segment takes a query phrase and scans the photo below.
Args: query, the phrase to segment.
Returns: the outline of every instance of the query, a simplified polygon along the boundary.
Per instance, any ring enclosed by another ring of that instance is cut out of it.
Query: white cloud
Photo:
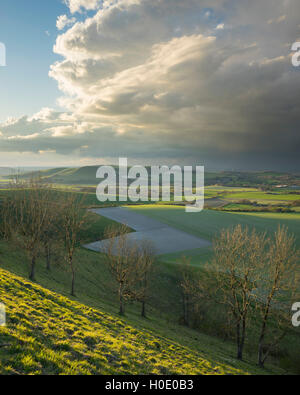
[[[43,108],[38,112],[28,119],[29,122],[37,121],[44,122],[50,122],[56,120],[60,114],[61,113],[55,112],[53,109],[46,107],[44,108]]]
[[[76,22],[76,18],[74,17],[70,18],[69,19],[67,15],[60,15],[57,19],[56,26],[58,30],[62,30],[67,27],[74,24]]]
[[[56,153],[56,150],[40,150],[37,152],[41,155],[54,154]]]
[[[32,133],[34,134],[26,135],[19,135],[11,136],[6,139],[10,140],[30,140],[35,139],[40,137],[39,133]]]
[[[53,127],[45,130],[46,132],[50,132],[51,136],[54,137],[65,137],[70,136],[68,137],[74,136],[79,134],[83,134],[87,132],[92,130],[93,126],[89,124],[84,122],[85,123],[77,123],[66,125]]]
[[[224,23],[220,23],[222,24],[218,24],[216,27],[216,30],[223,30],[225,28],[225,24]]]
[[[99,8],[101,1],[99,0],[64,0],[66,4],[69,8],[71,12],[72,13],[79,12],[82,8],[88,10],[94,10],[98,8]]]

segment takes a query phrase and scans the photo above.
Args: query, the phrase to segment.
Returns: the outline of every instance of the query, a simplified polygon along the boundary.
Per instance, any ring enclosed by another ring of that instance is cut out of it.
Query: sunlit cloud
[[[58,17],[57,28],[65,31],[59,33],[53,50],[63,58],[50,66],[49,76],[57,82],[61,93],[57,103],[65,109],[61,112],[45,107],[34,115],[8,120],[0,126],[0,137],[7,150],[18,151],[46,152],[61,155],[78,155],[82,158],[112,158],[121,155],[152,160],[159,158],[186,158],[197,161],[205,161],[211,165],[215,163],[241,163],[240,167],[267,163],[268,167],[279,167],[299,164],[300,93],[298,87],[300,76],[291,66],[288,42],[294,41],[298,34],[300,3],[295,0],[287,2],[232,0],[163,0],[129,0],[101,1],[65,0],[71,14],[81,12],[79,23],[74,16],[62,15]]]

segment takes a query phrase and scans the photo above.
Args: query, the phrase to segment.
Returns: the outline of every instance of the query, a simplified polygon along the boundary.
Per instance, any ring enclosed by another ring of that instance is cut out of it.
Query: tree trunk
[[[242,361],[243,357],[243,353],[241,345],[238,345],[238,349],[237,358],[238,360]]]
[[[119,292],[119,296],[120,308],[119,313],[120,315],[124,315],[125,311],[124,305],[123,290],[123,285],[124,284],[120,283]]]
[[[73,266],[73,262],[71,258],[70,260],[70,264],[72,275],[71,293],[71,296],[75,297],[75,271]]]
[[[263,332],[260,337],[259,343],[258,354],[258,365],[262,368],[264,368],[263,348],[264,334]]]
[[[189,327],[189,302],[188,297],[184,292],[182,297],[183,299],[183,313],[184,325],[188,327]]]
[[[268,303],[266,307],[265,313],[263,319],[262,327],[260,336],[259,340],[258,357],[258,364],[262,369],[264,366],[263,347],[266,330],[267,322],[269,314],[271,297],[270,299],[269,297]]]
[[[34,257],[32,257],[31,266],[31,270],[29,278],[31,281],[35,281],[35,274],[36,262],[36,258]]]
[[[49,271],[51,271],[51,258],[50,247],[48,243],[45,248],[46,256],[46,269]]]
[[[146,305],[145,301],[142,301],[142,309],[141,316],[144,318],[146,318]]]
[[[238,359],[241,360],[243,359],[243,354],[245,342],[246,332],[246,320],[247,319],[243,318],[242,329],[242,333],[240,338],[240,342],[238,354]]]
[[[238,360],[242,360],[243,354],[243,352],[241,344],[241,339],[240,326],[240,322],[237,323],[237,329],[236,327],[237,331],[237,358]]]
[[[123,298],[121,295],[120,300],[120,307],[119,314],[123,316],[125,313],[125,311]]]

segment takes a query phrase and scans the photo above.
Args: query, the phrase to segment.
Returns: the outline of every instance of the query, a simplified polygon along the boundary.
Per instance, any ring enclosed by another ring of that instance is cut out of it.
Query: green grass
[[[110,226],[119,226],[119,223],[113,221],[107,218],[103,217],[100,218],[99,215],[92,212],[88,212],[86,218],[86,224],[80,232],[79,237],[81,244],[86,244],[91,243],[104,238],[106,229]],[[129,228],[128,227],[128,232],[134,231]]]
[[[252,361],[239,362],[235,360],[233,346],[213,338],[163,320],[156,318],[145,320],[139,319],[132,311],[123,319],[112,312],[107,312],[111,307],[104,303],[105,308],[94,308],[83,304],[30,282],[5,270],[0,269],[0,301],[6,305],[7,313],[7,326],[0,329],[0,344],[9,344],[4,348],[0,348],[0,374],[202,374],[269,374],[283,371],[273,368],[269,370],[259,370]],[[49,287],[58,288],[52,278],[38,278],[42,283],[47,281]],[[81,292],[81,288],[78,294],[78,300],[81,300]],[[99,296],[93,295],[94,304]],[[59,276],[62,283],[64,279]]]
[[[0,329],[0,344],[8,344],[0,350],[0,374],[66,374],[70,375],[83,374],[188,374],[246,374],[247,370],[232,368],[229,363],[215,361],[208,356],[170,340],[156,335],[146,330],[139,330],[119,318],[88,307],[68,299],[0,269],[0,299],[6,306],[8,314],[7,326]]]
[[[221,208],[225,211],[230,211],[241,210],[239,211],[248,210],[254,210],[257,208],[252,205],[232,203],[230,203],[226,205]]]
[[[77,252],[75,262],[77,268],[76,283],[76,298],[69,298],[70,276],[61,259],[58,264],[54,264],[50,273],[46,270],[43,257],[38,261],[36,277],[40,287],[24,280],[28,275],[28,257],[11,243],[0,242],[0,266],[9,272],[0,270],[0,301],[6,303],[9,308],[9,326],[1,332],[0,343],[13,343],[12,347],[0,349],[0,372],[11,373],[68,373],[72,374],[99,373],[201,373],[227,373],[232,369],[237,369],[237,373],[271,374],[284,372],[273,365],[274,359],[267,366],[267,370],[260,370],[255,364],[255,350],[248,349],[245,362],[240,362],[235,359],[235,344],[185,327],[178,324],[182,312],[178,265],[174,265],[175,256],[161,257],[155,262],[154,269],[150,282],[151,292],[148,309],[148,319],[141,319],[140,314],[140,305],[132,303],[127,305],[125,318],[121,320],[117,314],[118,308],[116,287],[104,262],[104,256],[81,248]],[[210,239],[220,228],[220,222],[227,225],[240,220],[234,214],[215,212],[210,210],[197,214],[186,214],[182,208],[171,206],[143,206],[134,208],[140,212],[183,227],[183,229]],[[89,226],[82,235],[82,242],[93,241],[102,237],[104,228],[112,222],[94,214],[89,214]],[[194,265],[208,261],[211,253],[210,249],[190,251]],[[159,343],[161,348],[147,348],[148,340],[144,344],[142,340],[152,338],[148,342]],[[65,329],[65,316],[75,334],[74,338]],[[240,216],[247,221],[253,221],[254,217]],[[154,360],[148,363],[149,357],[155,352]],[[116,361],[117,366],[111,366],[111,361]],[[257,217],[259,222],[266,219]],[[122,344],[126,348],[123,354]],[[289,214],[286,219],[292,220]],[[119,328],[120,321],[124,326]]]
[[[259,231],[266,231],[273,232],[277,230],[279,224],[283,224],[289,227],[290,231],[296,235],[298,243],[300,242],[300,217],[298,213],[285,214],[279,213],[230,213],[211,210],[207,210],[197,213],[186,213],[184,207],[176,206],[166,206],[148,205],[144,206],[127,206],[132,210],[144,215],[157,219],[164,223],[187,232],[211,241],[222,229],[240,224],[244,226],[255,227]]]
[[[253,201],[253,200],[260,201],[286,201],[290,202],[292,201],[299,200],[300,199],[300,195],[296,194],[291,194],[276,192],[268,192],[270,193],[255,191],[257,192],[248,191],[247,192],[227,193],[223,194],[223,198],[226,199],[235,199],[233,200],[247,199]]]
[[[181,297],[178,285],[178,266],[156,261],[151,281],[151,293],[148,308],[148,319],[140,318],[140,306],[136,304],[127,304],[126,316],[122,321],[126,328],[130,328],[128,339],[124,331],[114,332],[119,321],[116,287],[104,262],[104,256],[81,248],[76,255],[77,276],[76,289],[76,298],[69,298],[70,275],[61,262],[53,266],[50,273],[46,270],[44,259],[38,260],[36,279],[43,289],[27,281],[28,271],[28,257],[11,243],[0,242],[0,266],[9,272],[0,271],[0,300],[8,305],[9,325],[0,336],[0,343],[13,343],[13,347],[0,350],[1,372],[34,373],[94,373],[96,368],[97,373],[143,373],[147,372],[162,373],[225,373],[225,367],[237,369],[241,373],[268,374],[282,371],[269,364],[267,370],[259,370],[255,364],[255,355],[248,355],[243,363],[235,360],[235,345],[231,342],[227,342],[177,324],[181,315]],[[122,344],[132,343],[137,346],[136,336],[147,339],[149,335],[153,341],[176,346],[176,356],[171,353],[162,353],[158,349],[154,364],[146,365],[149,354],[145,353],[143,343],[134,348],[136,360],[143,362],[135,365],[133,356],[128,366],[113,370],[99,355],[103,355],[102,338],[114,336],[114,344],[104,342],[106,354],[114,354],[118,360],[124,361],[121,346],[117,339],[122,339]],[[111,331],[103,333],[98,319],[93,318],[99,314],[111,320]],[[96,348],[102,351],[90,350],[82,339],[92,336],[91,332],[96,333]],[[65,330],[65,315],[80,335],[74,339]],[[93,316],[82,317],[82,311],[90,311],[85,306],[94,309]],[[67,347],[72,347],[66,355],[59,355]],[[48,307],[48,294],[55,303]],[[41,355],[47,355],[50,348],[49,361],[44,357],[40,359]],[[181,367],[175,370],[170,368],[174,363]],[[49,293],[45,289],[53,290],[56,294]],[[134,337],[130,337],[130,332],[135,333]],[[63,310],[58,310],[63,302]],[[39,316],[40,309],[44,314]],[[76,345],[73,350],[73,339]],[[54,347],[57,343],[58,352]],[[14,273],[18,278],[9,273]]]
[[[130,206],[129,208],[139,213],[156,219],[166,224],[194,235],[205,239],[211,241],[218,235],[221,229],[232,227],[240,224],[246,227],[255,228],[260,232],[274,233],[280,224],[288,227],[289,231],[295,235],[297,246],[300,247],[300,213],[292,213],[288,214],[280,213],[238,213],[209,210],[205,210],[199,213],[186,213],[184,207],[174,206],[166,206],[148,205],[146,206]],[[212,255],[212,248],[205,248],[185,252],[184,255],[189,257],[193,265],[201,266],[209,261]],[[167,254],[160,257],[161,261],[169,262],[175,264],[183,255],[180,251],[179,253]]]

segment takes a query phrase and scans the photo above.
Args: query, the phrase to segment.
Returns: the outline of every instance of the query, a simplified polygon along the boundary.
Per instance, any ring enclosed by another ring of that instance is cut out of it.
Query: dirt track
[[[156,220],[152,219],[140,214],[134,212],[129,209],[118,207],[113,208],[95,209],[91,211],[120,223],[125,224],[136,231],[136,232],[129,234],[128,239],[130,241],[138,241],[147,240],[151,242],[157,255],[159,255],[183,251],[210,246],[210,242],[176,229]],[[84,246],[91,250],[99,252],[103,251],[106,241],[102,240]]]

